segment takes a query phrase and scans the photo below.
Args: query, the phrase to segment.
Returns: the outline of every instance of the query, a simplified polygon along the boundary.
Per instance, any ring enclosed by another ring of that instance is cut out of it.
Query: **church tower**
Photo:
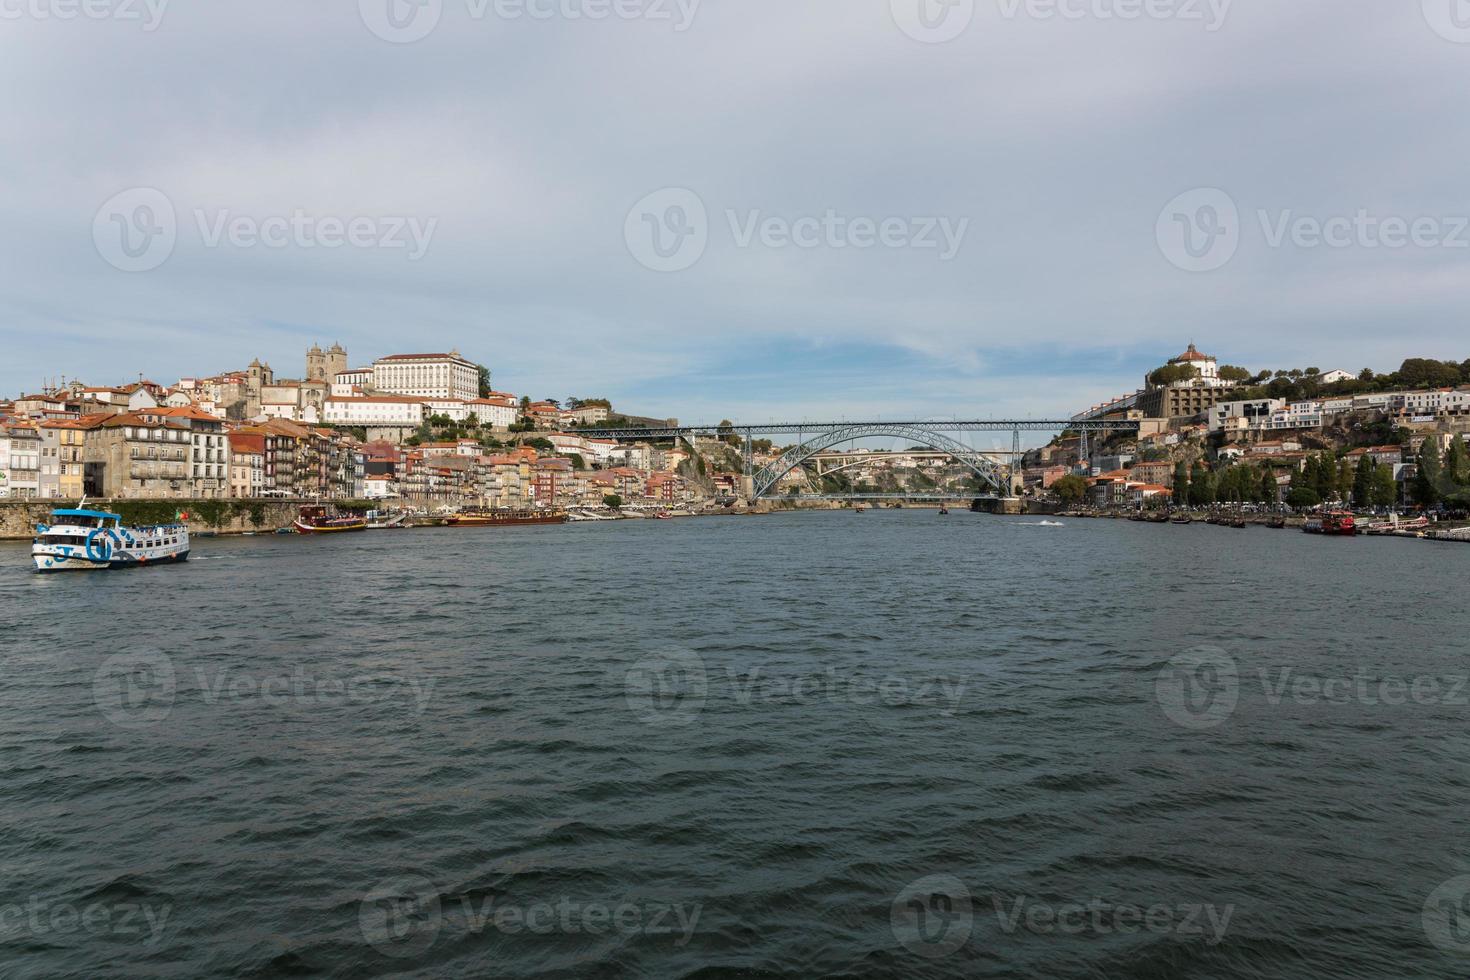
[[[329,384],[334,382],[336,375],[348,369],[347,359],[347,353],[340,343],[336,343],[325,353],[325,379]]]
[[[326,365],[326,355],[318,345],[314,344],[306,353],[306,381],[322,381],[327,380]]]

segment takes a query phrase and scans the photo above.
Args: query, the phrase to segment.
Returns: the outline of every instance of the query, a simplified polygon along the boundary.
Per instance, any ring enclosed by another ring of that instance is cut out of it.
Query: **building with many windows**
[[[376,392],[397,394],[428,398],[450,398],[464,400],[473,400],[479,397],[479,367],[452,350],[448,353],[402,354],[389,355],[374,361],[371,386]]]

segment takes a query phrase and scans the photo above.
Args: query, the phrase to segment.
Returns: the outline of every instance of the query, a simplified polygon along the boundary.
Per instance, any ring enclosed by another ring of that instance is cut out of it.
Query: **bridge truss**
[[[725,437],[739,434],[743,442],[747,493],[753,498],[768,497],[785,475],[808,460],[839,445],[867,438],[896,437],[950,456],[996,490],[1007,496],[1013,493],[1020,462],[1022,432],[1079,432],[1085,438],[1090,434],[1137,430],[1137,422],[1120,420],[958,419],[952,420],[769,423],[762,425],[703,425],[630,428],[578,429],[577,433],[592,438],[626,441],[685,439],[691,442],[698,436]],[[1011,432],[1012,444],[1007,465],[990,459],[1002,451],[978,451],[948,434],[975,432]],[[797,434],[797,444],[765,467],[755,467],[753,445],[756,435]]]

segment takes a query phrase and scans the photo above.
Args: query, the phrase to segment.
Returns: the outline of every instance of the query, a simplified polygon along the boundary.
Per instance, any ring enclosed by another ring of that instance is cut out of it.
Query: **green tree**
[[[478,374],[478,387],[479,397],[484,398],[488,396],[493,390],[491,383],[491,374],[489,369],[484,365],[476,365]]]
[[[1435,506],[1440,500],[1441,463],[1437,437],[1431,434],[1424,442],[1419,453],[1417,471],[1412,487],[1412,494],[1416,503],[1423,507],[1428,508]]]
[[[1189,502],[1195,506],[1207,506],[1215,502],[1216,496],[1214,479],[1202,462],[1197,462],[1190,475]]]
[[[1264,467],[1261,475],[1259,487],[1259,499],[1262,503],[1271,504],[1277,504],[1279,495],[1279,485],[1274,471],[1269,465]]]
[[[1398,489],[1391,466],[1384,464],[1375,467],[1373,481],[1370,493],[1370,501],[1373,506],[1386,507],[1393,506],[1397,501]]]
[[[1227,381],[1242,382],[1249,381],[1252,377],[1251,373],[1245,368],[1233,365],[1221,365],[1218,372],[1220,378]]]
[[[1068,474],[1056,480],[1052,485],[1051,489],[1064,504],[1075,504],[1084,498],[1088,489],[1088,483],[1081,477],[1074,474]]]
[[[1353,503],[1361,507],[1371,505],[1377,464],[1369,454],[1365,453],[1360,459],[1354,473],[1352,492]]]
[[[1445,456],[1443,469],[1444,475],[1449,481],[1457,486],[1462,486],[1470,484],[1470,455],[1467,450],[1463,437],[1456,433]]]
[[[1317,506],[1322,502],[1320,497],[1313,488],[1306,486],[1293,486],[1287,495],[1286,502],[1294,508],[1308,508]]]
[[[1185,462],[1181,460],[1175,466],[1172,489],[1173,493],[1173,500],[1177,502],[1179,506],[1187,506],[1189,502],[1189,479],[1188,472]]]
[[[603,503],[608,507],[615,510],[620,508],[623,503],[621,496],[616,494],[608,494],[603,496]]]

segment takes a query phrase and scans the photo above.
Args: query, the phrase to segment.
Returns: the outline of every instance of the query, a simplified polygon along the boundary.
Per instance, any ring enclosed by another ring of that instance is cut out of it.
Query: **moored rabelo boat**
[[[490,510],[486,511],[464,511],[445,518],[446,525],[457,527],[506,526],[560,524],[565,523],[568,519],[567,512],[559,510]]]
[[[1332,536],[1353,536],[1357,534],[1358,529],[1354,515],[1347,511],[1330,511],[1308,519],[1304,525],[1303,530],[1307,533],[1321,534]]]
[[[300,508],[293,525],[297,533],[306,534],[341,533],[367,530],[368,523],[363,515],[338,514],[321,505],[307,505]]]

